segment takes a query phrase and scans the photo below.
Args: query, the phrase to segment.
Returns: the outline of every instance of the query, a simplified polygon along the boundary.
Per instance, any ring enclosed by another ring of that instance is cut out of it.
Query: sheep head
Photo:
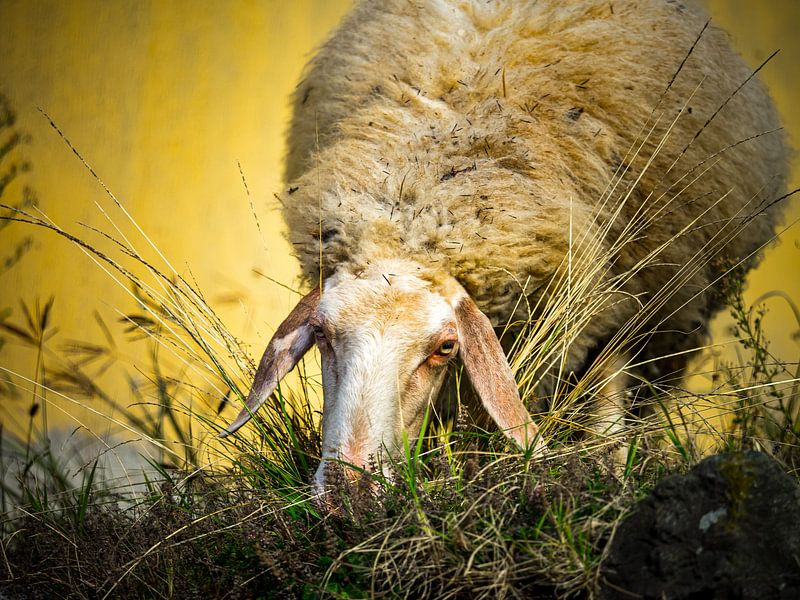
[[[245,408],[222,436],[230,434],[247,422],[301,357],[316,343],[321,354],[324,403],[322,422],[322,460],[314,481],[322,488],[326,463],[336,459],[359,468],[368,466],[369,457],[400,450],[404,431],[411,440],[419,435],[427,405],[435,400],[443,384],[448,365],[459,357],[484,407],[501,430],[522,448],[541,447],[537,429],[520,399],[514,377],[490,322],[456,280],[448,276],[425,276],[416,264],[403,261],[386,261],[357,273],[343,267],[325,281],[322,293],[317,288],[304,297],[278,329],[264,352]]]

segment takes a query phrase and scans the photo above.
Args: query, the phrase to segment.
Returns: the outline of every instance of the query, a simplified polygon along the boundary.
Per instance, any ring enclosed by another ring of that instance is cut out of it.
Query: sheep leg
[[[595,396],[590,431],[601,441],[611,440],[617,443],[612,455],[613,471],[616,476],[622,476],[627,460],[629,445],[624,436],[626,428],[627,398],[627,393],[630,382],[630,377],[624,370],[630,358],[626,353],[609,360],[601,369],[600,374],[602,385]]]

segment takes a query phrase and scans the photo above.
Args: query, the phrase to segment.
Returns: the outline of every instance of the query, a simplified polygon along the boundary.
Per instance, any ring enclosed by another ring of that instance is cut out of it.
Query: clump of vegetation
[[[789,304],[800,328],[800,310],[791,298],[781,291],[770,292],[761,296],[749,307],[744,299],[742,278],[734,278],[722,289],[734,323],[732,332],[738,342],[737,361],[723,364],[721,370],[728,395],[735,400],[732,418],[731,445],[736,448],[750,448],[768,452],[796,471],[800,468],[800,363],[788,363],[778,360],[771,352],[763,328],[764,319],[767,315],[766,300],[777,297]]]
[[[376,483],[366,475],[352,486],[335,470],[330,510],[320,511],[303,486],[279,488],[274,480],[255,487],[245,484],[269,470],[258,456],[234,465],[226,474],[190,473],[165,468],[137,500],[114,493],[93,478],[94,466],[87,467],[83,482],[71,491],[49,493],[32,481],[27,484],[21,512],[6,517],[5,565],[6,593],[24,592],[35,597],[232,597],[294,598],[299,597],[496,597],[505,595],[548,598],[557,595],[589,596],[595,585],[604,550],[620,514],[653,485],[667,465],[662,450],[639,450],[623,478],[613,476],[611,452],[567,452],[542,462],[502,453],[501,439],[478,440],[468,432],[456,431],[446,443],[426,450],[420,443],[406,460],[394,464],[392,480]]]

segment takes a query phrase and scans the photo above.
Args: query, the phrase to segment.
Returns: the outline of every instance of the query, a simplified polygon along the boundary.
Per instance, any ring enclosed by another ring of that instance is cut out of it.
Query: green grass
[[[598,588],[601,561],[618,520],[666,474],[685,470],[699,458],[675,413],[664,413],[657,428],[652,420],[632,425],[632,436],[621,475],[614,464],[615,445],[575,441],[567,431],[550,439],[550,457],[534,460],[513,451],[502,435],[479,432],[463,409],[452,430],[444,433],[428,422],[420,438],[405,440],[404,455],[389,462],[390,478],[365,473],[355,485],[347,484],[342,469],[332,468],[330,510],[323,510],[313,501],[309,484],[319,456],[318,424],[305,399],[279,395],[257,416],[254,429],[211,449],[206,431],[217,431],[222,420],[217,411],[191,412],[184,403],[179,379],[166,375],[154,356],[151,366],[154,384],[142,401],[153,402],[157,410],[119,414],[136,430],[165,447],[142,479],[146,491],[135,494],[97,476],[97,461],[89,461],[75,474],[55,456],[44,435],[25,440],[3,436],[3,471],[9,471],[18,459],[17,482],[4,488],[3,591],[45,597],[104,598],[261,597],[265,598],[460,597],[593,597]],[[765,435],[755,412],[778,400],[794,400],[793,391],[775,397],[777,371],[762,368],[765,341],[754,342],[756,311],[739,311],[733,302],[740,329],[751,337],[742,346],[746,369],[731,370],[727,385],[736,401],[730,431],[720,432],[720,448],[750,448]],[[788,439],[777,455],[792,467],[797,444]],[[5,328],[38,347],[40,336],[28,335],[23,323]],[[797,422],[783,424],[782,432],[796,432]],[[47,387],[39,380],[31,388],[38,394]],[[103,392],[93,389],[91,399],[102,402]],[[171,439],[182,452],[168,451]],[[206,465],[199,462],[203,456],[214,456]],[[31,422],[41,417],[31,410]]]

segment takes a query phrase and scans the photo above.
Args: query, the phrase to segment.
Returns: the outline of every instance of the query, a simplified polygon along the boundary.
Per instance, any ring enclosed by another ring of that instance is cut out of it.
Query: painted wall
[[[296,268],[283,237],[272,193],[280,189],[282,140],[288,117],[288,98],[313,47],[322,41],[351,3],[347,0],[200,2],[189,0],[171,2],[75,0],[68,2],[9,0],[0,2],[0,88],[18,112],[18,127],[32,138],[4,161],[29,160],[33,167],[4,191],[4,202],[20,195],[24,184],[36,189],[41,210],[60,226],[92,237],[78,222],[113,232],[103,210],[119,223],[126,221],[96,181],[36,108],[47,112],[181,275],[194,277],[234,333],[252,345],[255,355],[296,299],[292,293],[254,273],[255,268],[289,285],[294,283]],[[72,339],[103,339],[92,313],[95,309],[109,322],[136,308],[125,285],[113,280],[77,248],[53,235],[36,232],[32,250],[0,279],[0,307],[14,307],[13,321],[21,320],[18,301],[55,296],[53,319],[60,329],[52,345]],[[717,21],[729,29],[747,59],[755,65],[778,47],[783,51],[764,72],[796,143],[800,140],[799,42],[795,31],[800,22],[800,4],[789,0],[708,0]],[[800,301],[800,247],[796,227],[751,278],[750,299],[778,286]],[[798,326],[787,308],[773,301],[767,325],[777,354],[796,361]],[[30,384],[16,379],[22,398],[3,398],[0,418],[7,427],[24,421],[30,401]],[[0,365],[30,376],[34,371],[35,353],[9,342],[0,352]],[[0,232],[3,257],[33,232],[16,224]],[[163,268],[163,262],[129,223],[123,228],[139,248]],[[241,164],[260,225],[259,233],[237,163]],[[124,382],[112,383],[123,403],[129,401]],[[787,221],[800,217],[796,202]],[[119,354],[138,352],[120,345]]]
[[[800,22],[800,3],[793,0],[770,0],[755,2],[748,0],[706,0],[706,4],[715,22],[727,30],[744,58],[755,68],[776,50],[780,52],[760,73],[774,97],[793,148],[800,149],[800,37],[796,34]],[[762,294],[775,290],[784,291],[795,303],[800,303],[800,226],[795,224],[800,218],[800,198],[794,197],[788,205],[779,242],[768,249],[759,268],[749,275],[746,297],[750,303],[756,301]],[[796,363],[800,360],[800,324],[791,306],[779,297],[766,301],[768,312],[764,322],[773,353],[779,359]],[[726,330],[730,320],[723,315],[715,323],[714,334],[715,342],[722,343],[731,339]],[[800,188],[800,157],[795,149],[790,189]]]
[[[253,273],[255,268],[291,285],[297,269],[282,235],[273,194],[280,189],[283,134],[289,117],[288,98],[312,49],[322,41],[350,4],[345,1],[318,0],[306,2],[85,1],[49,2],[23,0],[0,3],[0,88],[18,113],[18,129],[29,133],[32,141],[6,160],[29,160],[33,168],[4,192],[2,201],[12,201],[26,184],[36,190],[41,210],[55,222],[105,247],[101,239],[77,224],[82,223],[115,233],[102,211],[107,211],[140,251],[162,268],[166,267],[37,109],[47,112],[181,275],[194,278],[235,334],[258,346],[266,340],[295,300],[291,293]],[[49,343],[55,348],[72,339],[104,339],[92,313],[95,308],[116,331],[120,313],[137,310],[126,286],[115,281],[71,243],[44,232],[34,232],[33,248],[12,270],[2,275],[0,307],[14,307],[13,322],[24,322],[17,300],[55,297],[52,320],[61,331]],[[37,354],[10,340],[0,355],[0,364],[31,377]],[[16,401],[2,399],[2,419],[7,427],[27,418],[31,384],[15,379],[24,396]],[[0,232],[3,257],[32,231],[16,224]],[[131,400],[124,381],[105,382],[127,403]],[[237,163],[241,164],[261,229],[259,233]],[[120,354],[139,361],[141,347],[121,345]]]

